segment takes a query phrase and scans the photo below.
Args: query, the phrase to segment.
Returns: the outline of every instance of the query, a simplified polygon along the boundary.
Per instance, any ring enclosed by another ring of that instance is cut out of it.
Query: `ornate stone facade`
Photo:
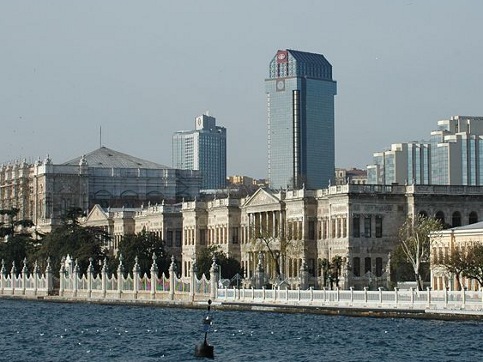
[[[476,222],[483,213],[483,187],[431,186],[394,186],[346,184],[319,190],[308,190],[304,189],[274,192],[267,189],[258,189],[251,197],[241,198],[229,197],[203,201],[197,200],[183,202],[179,208],[168,210],[168,206],[155,206],[157,212],[149,211],[150,207],[138,210],[131,217],[126,209],[122,217],[113,216],[116,244],[120,239],[129,216],[135,224],[131,227],[138,232],[144,227],[150,232],[156,232],[161,225],[168,225],[165,218],[169,215],[171,225],[176,225],[175,232],[182,233],[182,247],[171,252],[182,260],[180,274],[188,278],[195,257],[202,249],[217,244],[224,252],[240,261],[245,273],[245,285],[255,285],[259,277],[258,270],[264,270],[265,279],[258,282],[289,285],[293,288],[311,286],[317,288],[335,286],[335,281],[330,285],[324,275],[323,261],[339,258],[341,263],[338,278],[339,287],[356,289],[386,287],[390,278],[390,256],[398,240],[398,230],[407,217],[422,214],[438,218],[452,226],[465,225]],[[280,266],[281,275],[277,276],[275,258]],[[162,231],[162,238],[169,238],[169,231]]]
[[[0,209],[6,209],[15,207],[20,209],[19,218],[32,220],[36,227],[47,232],[60,221],[60,217],[71,207],[79,207],[87,212],[97,204],[105,208],[139,207],[150,202],[154,204],[167,200],[171,203],[186,197],[193,198],[199,193],[201,178],[199,172],[188,170],[179,170],[144,160],[109,149],[104,146],[92,152],[62,164],[53,164],[49,157],[34,164],[21,163],[3,166],[0,171]]]

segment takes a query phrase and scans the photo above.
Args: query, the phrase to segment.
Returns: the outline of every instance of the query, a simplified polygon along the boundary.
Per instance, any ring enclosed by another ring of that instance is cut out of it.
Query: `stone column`
[[[210,296],[213,300],[217,298],[218,283],[218,272],[219,268],[216,262],[216,258],[214,257],[213,256],[213,261],[210,270]]]
[[[104,258],[103,264],[101,272],[101,279],[102,297],[104,298],[106,297],[107,287],[107,275],[108,271],[107,260],[108,259]]]
[[[140,267],[138,263],[138,258],[137,255],[135,258],[135,262],[133,268],[133,298],[136,299],[137,299],[138,295],[138,287],[139,281]]]
[[[51,294],[54,290],[54,274],[52,270],[52,266],[50,264],[50,255],[47,259],[47,265],[45,268],[45,281],[47,285],[47,294]]]
[[[38,290],[38,285],[40,273],[37,261],[36,261],[34,265],[33,275],[34,281],[34,294],[36,297]]]
[[[264,257],[262,252],[259,252],[258,259],[258,263],[255,274],[255,288],[257,289],[261,289],[264,285],[265,275],[263,263],[264,261]]]
[[[190,279],[191,279],[190,286],[190,297],[191,301],[194,301],[194,299],[196,291],[196,276],[197,270],[196,259],[193,259],[193,261],[191,267],[191,271],[190,269],[191,274]]]
[[[171,263],[169,269],[170,287],[169,292],[170,300],[174,300],[175,287],[176,275],[175,276],[176,268],[175,259],[173,255],[171,258]]]
[[[61,296],[62,297],[64,295],[65,283],[66,272],[64,262],[65,264],[65,259],[66,258],[62,257],[60,270],[59,271],[59,284],[60,282],[59,291],[59,296]]]
[[[157,259],[156,255],[153,251],[152,260],[152,265],[150,270],[151,286],[151,299],[155,299],[156,295],[157,278],[158,274],[158,267],[156,263],[156,259]]]
[[[121,253],[119,256],[119,265],[117,271],[117,282],[118,296],[119,300],[121,298],[123,287],[122,289],[123,284],[123,280],[124,276],[123,277],[124,270],[123,261],[123,257]]]
[[[12,261],[12,267],[10,273],[11,282],[12,288],[12,295],[16,294],[15,293],[15,288],[16,274],[16,270],[15,263],[16,262]]]
[[[73,297],[77,297],[78,285],[79,268],[77,259],[76,258],[73,270],[73,272],[71,275],[73,283]]]
[[[87,280],[88,284],[87,297],[90,298],[92,297],[92,288],[94,273],[93,260],[92,256],[90,259],[89,257],[89,264],[87,270]]]
[[[300,269],[300,289],[304,290],[309,288],[309,277],[308,266],[306,262],[305,258],[303,258]]]
[[[27,276],[28,272],[27,264],[27,260],[28,259],[24,258],[23,263],[23,267],[21,271],[22,285],[22,289],[21,294],[24,295],[25,295],[26,289]]]
[[[2,259],[1,262],[0,276],[1,292],[2,296],[4,294],[4,290],[6,278],[7,271],[6,271],[4,259]]]

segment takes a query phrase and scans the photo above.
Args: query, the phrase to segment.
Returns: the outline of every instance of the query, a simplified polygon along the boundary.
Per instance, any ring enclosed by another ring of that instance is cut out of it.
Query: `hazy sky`
[[[25,158],[30,161],[50,155],[54,163],[62,163],[100,147],[99,127],[102,127],[102,144],[115,150],[152,161],[171,166],[171,138],[174,131],[194,128],[194,118],[207,111],[228,129],[228,174],[242,174],[259,178],[266,177],[267,119],[264,79],[268,76],[268,64],[278,49],[292,49],[324,54],[333,66],[333,76],[339,85],[336,100],[336,167],[364,167],[372,161],[372,154],[387,148],[393,143],[427,139],[439,120],[455,115],[483,115],[483,1],[405,0],[376,1],[268,0],[229,1],[225,0],[152,1],[88,0],[78,1],[0,0],[0,119],[1,123],[0,164]]]

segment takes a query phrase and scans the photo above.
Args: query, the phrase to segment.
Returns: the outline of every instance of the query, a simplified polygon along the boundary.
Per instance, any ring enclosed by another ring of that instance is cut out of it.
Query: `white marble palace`
[[[19,218],[32,220],[36,227],[43,231],[48,231],[59,222],[61,216],[71,207],[78,207],[86,211],[98,204],[104,207],[139,207],[143,204],[159,202],[166,200],[173,202],[185,198],[194,198],[199,192],[201,184],[201,176],[198,171],[176,169],[131,156],[105,147],[102,147],[87,154],[61,164],[54,164],[49,157],[31,164],[24,161],[12,163],[0,166],[0,209],[19,208]]]
[[[309,285],[319,289],[324,286],[321,263],[325,259],[330,260],[339,256],[342,262],[338,287],[359,289],[366,287],[373,289],[387,286],[390,275],[390,255],[397,241],[398,229],[408,216],[422,214],[435,217],[452,227],[471,224],[479,221],[483,212],[483,188],[475,186],[365,185],[345,184],[318,190],[302,189],[276,192],[261,187],[253,195],[242,198],[229,197],[217,198],[212,196],[209,200],[194,199],[176,204],[153,204],[134,209],[94,207],[84,221],[86,225],[104,225],[113,237],[112,248],[116,248],[123,235],[145,229],[149,232],[156,233],[165,240],[169,252],[181,261],[182,277],[188,277],[192,262],[201,249],[211,245],[218,245],[227,254],[239,260],[246,274],[245,285],[253,285],[253,279],[261,262],[270,284],[276,281],[275,257],[279,262],[282,280],[294,288],[299,287],[301,270],[309,271]]]

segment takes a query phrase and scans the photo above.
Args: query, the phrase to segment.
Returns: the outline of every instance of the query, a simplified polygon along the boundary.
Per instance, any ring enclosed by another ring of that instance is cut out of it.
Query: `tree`
[[[412,267],[417,285],[419,290],[423,290],[423,280],[421,276],[421,267],[423,263],[428,263],[430,255],[430,233],[432,232],[441,230],[442,226],[439,220],[428,218],[423,215],[419,215],[415,218],[408,217],[399,230],[399,243],[398,248],[400,249],[406,260]]]
[[[466,252],[466,264],[464,269],[462,273],[467,278],[477,280],[481,287],[483,287],[483,244],[472,243],[467,249]]]
[[[332,289],[334,282],[337,289],[339,286],[339,281],[343,260],[341,256],[337,255],[333,257],[331,261],[325,258],[320,261],[320,267],[322,271],[323,277],[323,285],[328,287]]]
[[[153,252],[156,256],[156,262],[158,267],[159,273],[167,273],[169,268],[170,256],[165,253],[165,242],[160,237],[153,233],[148,233],[144,227],[141,232],[135,235],[125,235],[119,244],[118,255],[122,253],[124,266],[128,271],[133,269],[136,256],[138,259],[138,263],[140,267],[141,275],[145,274],[149,274],[153,261]]]
[[[243,275],[240,264],[235,258],[229,257],[222,251],[218,245],[211,245],[201,250],[196,259],[197,269],[197,277],[201,278],[203,274],[209,276],[211,266],[214,257],[221,270],[221,279],[232,279],[237,273]]]
[[[8,209],[0,209],[0,215],[1,215],[7,218],[7,223],[0,223],[0,236],[4,237],[5,236],[14,234],[15,226],[15,222],[14,220],[17,216],[20,210],[21,209],[15,208],[12,208]]]
[[[46,235],[40,242],[34,255],[36,259],[44,261],[50,257],[54,272],[58,273],[59,268],[62,258],[69,254],[78,264],[79,268],[82,272],[86,270],[90,262],[90,258],[93,258],[95,271],[99,272],[102,265],[103,259],[110,255],[105,245],[110,237],[104,229],[96,227],[84,227],[79,224],[78,217],[83,214],[81,209],[77,208],[73,208],[68,210],[62,218],[62,224]]]
[[[456,281],[456,289],[461,291],[461,279],[467,266],[467,259],[464,252],[461,248],[456,247],[450,253],[445,255],[441,254],[435,256],[435,264],[440,265],[446,269],[450,273],[454,274]]]
[[[0,258],[4,261],[6,269],[9,271],[13,261],[14,261],[18,272],[20,272],[23,262],[27,259],[33,263],[30,256],[35,246],[31,231],[33,224],[31,220],[16,220],[20,210],[17,208],[12,208],[10,209],[4,209],[0,210],[0,215],[6,216],[8,222],[0,224],[0,237],[5,237],[5,242],[0,244]]]

